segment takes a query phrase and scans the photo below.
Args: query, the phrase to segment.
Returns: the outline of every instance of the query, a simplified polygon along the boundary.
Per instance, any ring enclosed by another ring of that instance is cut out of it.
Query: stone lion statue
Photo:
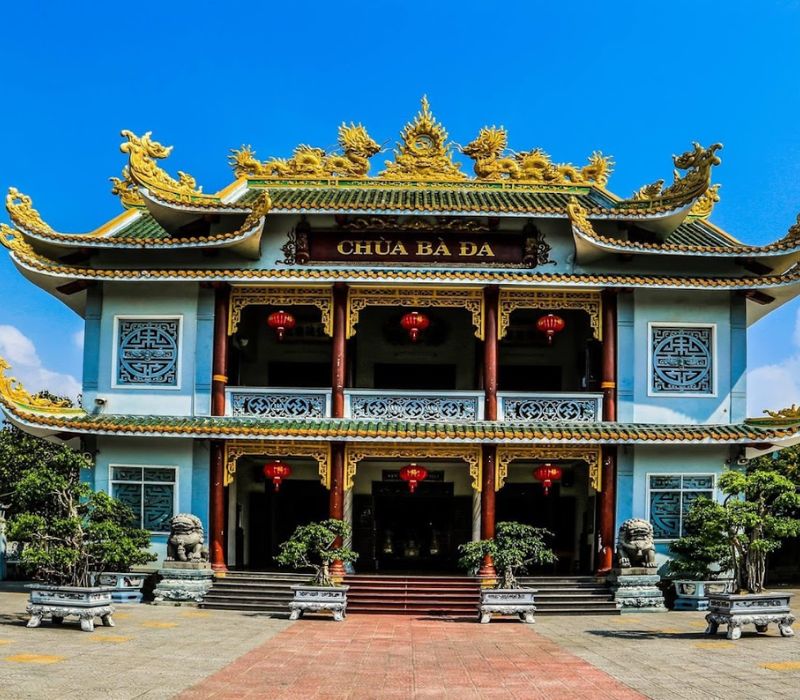
[[[202,523],[198,517],[192,514],[181,513],[172,517],[170,521],[170,534],[167,541],[167,561],[177,561],[184,562],[193,561],[198,562],[208,560],[208,551],[204,544],[204,531]]]
[[[620,568],[640,567],[649,568],[656,568],[653,528],[649,522],[641,519],[628,519],[622,523],[619,529],[616,549],[617,561]]]

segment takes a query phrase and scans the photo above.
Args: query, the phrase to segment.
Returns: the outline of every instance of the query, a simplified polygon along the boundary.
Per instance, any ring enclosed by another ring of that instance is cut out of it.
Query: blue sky
[[[567,3],[505,2],[243,3],[9,3],[2,9],[4,107],[0,114],[0,190],[12,185],[31,195],[46,220],[60,231],[90,230],[120,211],[106,179],[122,169],[119,129],[152,130],[159,141],[176,146],[169,166],[191,172],[208,192],[228,184],[227,150],[249,142],[261,157],[287,155],[298,142],[332,147],[340,121],[362,121],[377,140],[394,140],[403,124],[414,115],[423,92],[455,141],[465,143],[486,123],[508,127],[512,149],[541,146],[560,161],[582,162],[596,148],[613,155],[617,165],[609,186],[621,195],[671,172],[670,155],[686,149],[692,141],[725,143],[715,180],[723,186],[712,220],[747,243],[766,243],[781,237],[800,211],[800,89],[800,2],[727,2],[711,2],[575,2]],[[0,254],[0,348],[27,382],[69,389],[80,376],[81,319],[22,278]],[[800,331],[796,302],[777,310],[750,330],[752,414],[768,403],[778,405],[800,399]]]

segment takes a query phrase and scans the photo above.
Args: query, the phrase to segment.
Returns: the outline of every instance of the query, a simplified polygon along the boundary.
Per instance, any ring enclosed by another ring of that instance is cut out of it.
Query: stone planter
[[[524,623],[534,623],[533,613],[536,609],[534,602],[534,595],[538,590],[527,588],[518,588],[516,589],[482,589],[480,593],[479,622],[486,623],[490,621],[493,614],[508,615],[516,614]]]
[[[708,595],[713,594],[721,594],[733,592],[733,580],[728,579],[720,580],[674,580],[673,583],[677,597],[675,601],[675,610],[693,610],[706,611],[708,607]]]
[[[125,573],[115,572],[104,572],[93,575],[93,583],[100,586],[113,588],[112,601],[116,603],[140,603],[142,599],[142,588],[148,574],[129,572]]]
[[[32,628],[39,627],[44,617],[50,617],[53,624],[61,624],[66,616],[73,615],[78,616],[82,631],[90,632],[94,631],[94,618],[99,616],[104,626],[115,626],[111,616],[114,610],[111,604],[113,588],[104,586],[84,587],[54,586],[45,584],[30,584],[29,602],[26,610],[31,616],[26,626]]]
[[[342,621],[346,615],[347,593],[349,586],[328,587],[308,585],[292,585],[294,596],[289,604],[290,614],[290,620],[298,620],[306,611],[317,612],[328,610],[332,612],[334,620]]]
[[[795,635],[791,626],[795,619],[789,608],[789,602],[792,594],[787,592],[773,592],[757,594],[709,594],[708,613],[705,617],[708,624],[705,633],[709,635],[716,634],[721,623],[727,625],[727,638],[733,640],[740,639],[742,631],[742,625],[753,624],[759,633],[766,633],[769,623],[773,622],[777,624],[781,636],[788,637]]]

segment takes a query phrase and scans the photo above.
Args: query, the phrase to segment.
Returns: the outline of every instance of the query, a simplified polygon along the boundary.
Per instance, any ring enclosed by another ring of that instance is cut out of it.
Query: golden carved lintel
[[[415,307],[425,308],[438,307],[466,309],[471,315],[475,336],[482,340],[484,336],[484,303],[482,291],[478,289],[456,288],[396,287],[362,287],[354,286],[349,289],[346,338],[352,338],[356,333],[360,312],[368,306]]]
[[[321,484],[327,489],[330,489],[330,471],[331,455],[329,443],[299,441],[295,442],[283,441],[232,440],[225,443],[225,462],[224,485],[228,486],[234,481],[238,459],[243,456],[250,455],[309,457],[317,460]]]
[[[14,224],[32,233],[48,234],[54,231],[41,217],[38,211],[33,208],[31,197],[22,193],[14,187],[10,187],[6,199],[6,208],[10,217]]]
[[[589,466],[589,484],[598,492],[602,490],[601,447],[566,447],[555,445],[498,445],[496,460],[495,489],[499,490],[504,485],[508,475],[508,468],[511,462],[517,460],[582,460]]]
[[[466,462],[469,468],[469,473],[472,480],[472,488],[477,491],[481,491],[482,465],[482,451],[479,445],[404,444],[386,443],[348,443],[345,448],[344,479],[344,489],[349,490],[353,488],[358,463],[367,458],[433,459],[457,458]]]
[[[502,339],[506,335],[509,325],[512,312],[518,309],[536,309],[547,311],[563,309],[568,310],[584,310],[589,316],[590,324],[596,340],[602,340],[602,305],[600,293],[593,291],[559,291],[536,289],[501,288],[499,295],[498,338]]]
[[[321,312],[321,319],[326,335],[333,336],[333,296],[331,287],[233,287],[231,293],[228,332],[229,336],[236,332],[239,326],[243,309],[251,305],[266,305],[281,306],[304,305],[316,306]]]

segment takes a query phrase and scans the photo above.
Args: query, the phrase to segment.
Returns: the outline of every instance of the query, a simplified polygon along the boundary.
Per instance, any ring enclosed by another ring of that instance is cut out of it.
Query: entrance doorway
[[[458,571],[458,546],[471,539],[471,496],[455,495],[453,482],[424,482],[419,484],[415,492],[411,493],[407,484],[393,480],[373,481],[370,494],[354,495],[354,548],[360,553],[356,567],[359,572],[454,573]]]

